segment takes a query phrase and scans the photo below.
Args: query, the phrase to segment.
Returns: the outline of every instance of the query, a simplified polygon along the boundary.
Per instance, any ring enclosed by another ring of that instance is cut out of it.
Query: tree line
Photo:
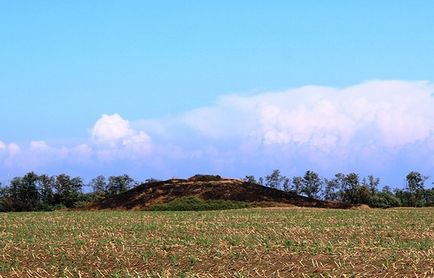
[[[400,206],[434,206],[434,188],[426,189],[424,184],[428,178],[420,173],[412,171],[406,177],[406,185],[404,189],[392,189],[386,186],[379,190],[380,179],[371,175],[362,178],[356,173],[343,174],[339,173],[330,179],[320,177],[319,173],[309,170],[302,176],[295,176],[291,178],[282,175],[280,171],[276,169],[270,174],[256,180],[255,176],[246,176],[244,180],[250,182],[257,183],[268,187],[291,192],[313,198],[350,204],[366,204],[372,207],[379,207],[384,208]],[[111,176],[107,178],[103,176],[97,176],[86,185],[81,177],[74,177],[64,174],[49,176],[44,174],[40,175],[30,172],[21,177],[15,177],[6,185],[0,185],[0,211],[25,211],[52,210],[60,208],[71,208],[78,207],[86,203],[102,199],[122,193],[143,183],[135,180],[126,174],[118,176]],[[91,192],[82,192],[85,186],[91,187]],[[144,181],[144,183],[158,181],[152,178]]]
[[[90,184],[84,184],[82,177],[74,177],[64,174],[54,176],[42,175],[38,175],[33,172],[29,172],[23,176],[13,178],[8,185],[0,187],[0,211],[25,211],[52,210],[62,208],[72,208],[81,206],[85,203],[94,201],[122,193],[140,184],[140,182],[136,181],[128,175],[112,176],[107,178],[103,176],[99,176],[91,180]],[[82,190],[86,185],[91,187],[92,191],[86,193]]]
[[[347,173],[349,174],[338,173],[332,179],[325,178],[321,178],[319,174],[313,171],[309,170],[302,176],[287,177],[281,174],[280,170],[276,169],[269,175],[261,177],[257,180],[254,176],[246,176],[244,180],[250,182],[257,183],[268,187],[292,192],[312,198],[345,203],[350,204],[365,204],[374,207],[385,208],[403,206],[421,207],[424,206],[434,206],[434,187],[430,189],[425,189],[425,183],[428,177],[414,171],[409,172],[406,177],[406,185],[404,189],[397,188],[392,190],[388,185],[379,190],[380,179],[371,175],[362,178],[356,173]]]

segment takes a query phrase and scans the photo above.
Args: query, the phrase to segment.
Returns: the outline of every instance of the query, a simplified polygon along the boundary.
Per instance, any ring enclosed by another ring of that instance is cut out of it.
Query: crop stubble
[[[223,211],[189,212],[92,211],[88,212],[74,212],[70,211],[0,214],[0,277],[344,277],[389,277],[393,276],[408,277],[434,277],[434,208],[425,208],[350,210],[307,209],[288,208],[284,209],[247,209]]]

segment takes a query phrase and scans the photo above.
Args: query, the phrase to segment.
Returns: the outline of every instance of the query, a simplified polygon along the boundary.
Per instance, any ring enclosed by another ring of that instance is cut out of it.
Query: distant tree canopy
[[[316,172],[309,170],[302,175],[289,178],[283,175],[280,170],[275,169],[268,175],[257,179],[252,175],[244,177],[244,181],[263,185],[274,189],[297,193],[307,197],[351,204],[366,204],[372,207],[379,207],[384,208],[400,206],[434,206],[434,188],[425,189],[425,182],[429,178],[418,172],[412,171],[405,177],[406,183],[404,189],[396,189],[392,191],[389,186],[385,186],[379,191],[380,179],[371,175],[362,178],[356,173],[338,173],[331,179],[323,178]],[[63,207],[70,208],[77,207],[84,203],[98,200],[122,193],[140,184],[128,175],[112,176],[107,178],[100,175],[91,180],[88,184],[84,183],[82,178],[61,174],[56,176],[38,175],[33,172],[30,172],[21,177],[15,177],[6,185],[0,184],[0,211],[23,211],[50,210]],[[188,180],[193,181],[214,181],[221,180],[221,176],[205,175],[196,175]],[[86,185],[93,191],[86,193],[82,192]],[[146,180],[144,184],[157,181],[151,178]]]
[[[280,170],[276,169],[277,170],[273,170],[273,172],[265,177],[265,186],[276,189],[281,188],[284,181],[285,181],[286,177],[282,176],[280,172]]]
[[[113,195],[121,193],[135,186],[137,182],[127,175],[109,177],[108,182],[105,177],[99,176],[92,180],[89,184],[94,192],[88,193],[83,193],[83,188],[85,185],[81,177],[71,177],[65,174],[61,174],[56,176],[38,175],[33,172],[30,172],[22,177],[16,177],[11,180],[9,185],[0,188],[0,211],[23,211],[50,210],[63,207],[70,208],[76,207],[82,203],[101,199]]]
[[[7,188],[3,188],[0,200],[0,210],[5,211],[24,211],[41,210],[51,208],[57,206],[74,207],[75,204],[81,200],[82,194],[83,180],[79,177],[72,178],[64,173],[57,176],[49,177],[46,175],[38,175],[33,172],[30,172],[22,177],[14,177]]]
[[[258,183],[262,185],[277,189],[288,191],[303,195],[307,197],[339,202],[350,204],[366,204],[372,207],[377,207],[384,208],[402,206],[434,206],[434,188],[430,189],[425,189],[424,184],[428,177],[424,176],[418,172],[411,171],[406,177],[406,185],[405,189],[396,189],[392,192],[389,186],[385,186],[381,192],[379,189],[380,179],[372,175],[362,178],[356,173],[347,173],[349,174],[337,173],[332,179],[322,178],[316,172],[309,170],[302,176],[295,176],[291,178],[282,175],[280,171],[276,169],[269,175],[258,178]],[[245,181],[256,182],[257,179],[253,176],[246,176]]]

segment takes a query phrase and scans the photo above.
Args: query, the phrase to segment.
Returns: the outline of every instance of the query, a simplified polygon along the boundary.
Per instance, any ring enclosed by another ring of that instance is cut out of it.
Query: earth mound
[[[330,208],[347,208],[343,204],[318,200],[298,195],[293,192],[287,192],[236,179],[221,178],[220,176],[202,175],[197,175],[188,179],[173,179],[142,184],[133,189],[115,196],[107,198],[89,205],[85,208],[90,210],[109,209],[145,210],[153,206],[171,202],[178,198],[185,197],[196,197],[205,200],[222,200],[246,202],[265,207],[280,206],[294,206],[307,207]]]

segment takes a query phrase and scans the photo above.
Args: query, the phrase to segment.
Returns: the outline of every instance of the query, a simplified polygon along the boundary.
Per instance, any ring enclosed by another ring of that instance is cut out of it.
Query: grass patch
[[[148,210],[155,211],[199,211],[220,210],[237,209],[244,208],[248,208],[253,206],[251,203],[238,201],[224,200],[204,200],[198,197],[194,196],[188,196],[186,197],[181,197],[167,203],[154,205],[149,207]]]

